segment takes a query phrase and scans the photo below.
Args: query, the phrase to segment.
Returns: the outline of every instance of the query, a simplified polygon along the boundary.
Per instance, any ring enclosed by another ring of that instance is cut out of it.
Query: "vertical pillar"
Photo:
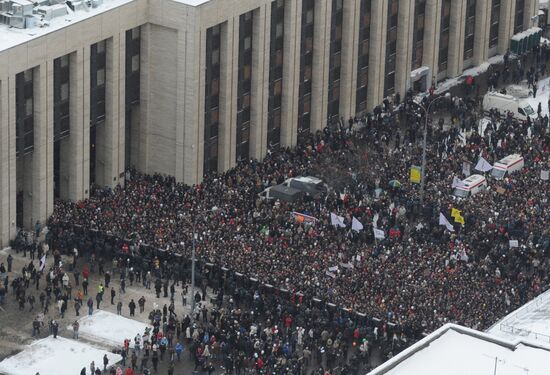
[[[381,102],[383,98],[384,86],[385,64],[386,43],[388,8],[388,4],[387,0],[381,0],[372,2],[371,15],[370,38],[369,65],[367,95],[367,110],[371,110]]]
[[[328,92],[328,79],[330,63],[330,46],[331,26],[332,0],[315,1],[314,33],[313,44],[312,85],[311,119],[310,124],[311,133],[322,129],[326,126],[327,120]]]
[[[343,2],[343,19],[346,23],[346,27],[342,30],[343,34],[342,38],[340,96],[340,114],[346,119],[355,115],[356,102],[357,80],[358,50],[358,45],[360,18],[360,0],[349,0]]]
[[[148,163],[149,159],[148,155],[149,151],[149,133],[148,129],[152,126],[150,120],[151,105],[151,101],[149,97],[150,93],[150,80],[151,60],[150,56],[151,52],[151,24],[147,23],[141,26],[141,32],[140,36],[141,40],[140,57],[140,72],[141,76],[140,81],[140,115],[139,124],[140,122],[138,137],[138,161],[137,166],[140,171],[148,173],[149,169]]]
[[[475,31],[474,38],[473,65],[479,65],[488,59],[488,55],[490,31],[491,16],[492,4],[492,0],[477,0],[476,5]]]
[[[233,167],[236,162],[236,150],[235,146],[236,136],[236,116],[238,81],[239,26],[239,17],[229,19],[226,23],[222,24],[221,31],[221,50],[220,83],[220,112],[219,135],[219,163],[218,168],[220,172],[225,171]]]
[[[430,67],[431,71],[431,76],[436,77],[438,73],[439,42],[441,22],[441,0],[427,0],[426,3],[423,47],[423,58],[422,56],[423,65]]]
[[[14,77],[10,80],[8,76],[2,76],[0,79],[0,248],[9,245],[9,241],[15,236],[16,204],[16,178],[15,119],[16,114],[15,101],[15,81]]]
[[[260,160],[266,155],[267,149],[268,102],[269,98],[269,79],[270,47],[270,37],[271,3],[268,2],[253,11],[252,67],[251,90],[251,113],[250,136],[250,158]]]
[[[31,214],[24,216],[26,220],[25,227],[32,228],[35,222],[39,221],[44,224],[48,216],[53,210],[53,110],[53,60],[40,65],[33,69],[34,115],[34,149],[32,155],[31,168],[30,175],[25,172],[25,179],[30,179],[31,183],[31,188],[29,192],[31,204]]]
[[[398,18],[397,39],[396,68],[395,79],[395,92],[399,94],[403,98],[409,85],[411,66],[412,62],[411,60],[413,44],[415,1],[409,0],[399,0]]]
[[[464,43],[465,15],[466,1],[462,0],[451,0],[451,15],[449,33],[449,44],[448,67],[447,71],[449,76],[452,77],[458,76],[462,72],[463,68]]]
[[[505,54],[509,47],[510,39],[512,37],[514,29],[515,0],[501,0],[498,39],[498,45],[497,50],[499,54]]]
[[[176,147],[178,151],[178,160],[176,160],[176,169],[182,173],[183,181],[189,185],[196,184],[202,180],[204,163],[204,142],[205,74],[204,63],[206,56],[206,30],[201,32],[198,25],[193,25],[194,29],[186,32],[181,30],[178,33],[178,64],[182,63],[182,69],[178,68],[178,81],[177,90],[178,94],[177,123],[176,131],[177,137]],[[198,59],[187,58],[184,56],[199,56]],[[196,64],[197,59],[200,64]]]
[[[122,170],[119,170],[120,155],[118,151],[121,146],[123,151],[125,139],[120,133],[124,134],[124,111],[121,119],[119,115],[119,101],[120,71],[121,51],[125,52],[125,34],[122,38],[117,33],[106,41],[106,79],[105,94],[106,98],[105,111],[105,120],[104,124],[96,125],[97,129],[97,162],[96,169],[97,181],[98,185],[113,187],[118,184],[119,174],[124,172],[124,162],[121,163]],[[122,132],[120,128],[122,120]]]
[[[83,171],[82,169],[83,177],[84,199],[89,196],[90,178],[90,57],[91,53],[90,46],[88,45],[83,48],[83,81],[82,85],[83,89],[82,94],[83,118]]]
[[[296,145],[297,141],[297,128],[298,106],[300,67],[301,39],[301,24],[302,0],[286,0],[285,3],[283,61],[283,88],[281,110],[282,121],[281,122],[281,147],[292,147]]]
[[[538,12],[538,1],[536,0],[525,0],[524,17],[523,25],[524,25],[523,29],[526,30],[532,27],[537,26],[538,26],[538,22],[532,20],[532,17],[536,16]]]

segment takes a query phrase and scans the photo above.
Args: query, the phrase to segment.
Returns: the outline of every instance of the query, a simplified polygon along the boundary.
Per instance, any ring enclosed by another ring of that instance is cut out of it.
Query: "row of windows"
[[[396,55],[398,12],[398,7],[399,3],[398,0],[388,0],[387,28],[386,45],[386,56],[384,90],[384,96],[386,97],[393,94],[395,91],[395,81],[396,59]]]
[[[65,55],[54,60],[54,141],[57,141],[69,135],[70,131],[70,104],[69,100],[70,96],[70,55]]]
[[[476,10],[477,0],[467,0],[466,5],[466,17],[464,37],[464,41],[463,60],[465,61],[473,57],[474,40],[475,34],[475,30]]]
[[[277,148],[280,144],[281,130],[281,117],[282,89],[284,48],[284,18],[285,14],[284,10],[285,4],[285,0],[277,0],[271,4],[271,25],[270,48],[269,77],[268,125],[267,136],[268,146]]]
[[[412,65],[411,63],[412,70],[422,67],[423,46],[424,34],[425,20],[426,0],[415,0],[415,4],[413,34],[412,57]]]
[[[360,113],[367,110],[367,94],[368,74],[369,56],[371,13],[371,0],[361,0],[360,7],[358,53],[357,76],[356,108],[356,112]]]
[[[251,91],[252,63],[253,16],[253,11],[244,14],[239,17],[239,55],[238,59],[239,63],[238,78],[237,116],[236,153],[237,162],[243,160],[249,159],[250,131]]]
[[[29,69],[16,75],[16,156],[24,155],[32,152],[34,145],[34,94],[33,69]]]
[[[330,47],[329,75],[328,90],[328,95],[327,118],[329,122],[339,118],[340,95],[340,83],[341,61],[342,39],[343,13],[343,7],[342,0],[332,0],[331,34]]]
[[[302,5],[301,43],[300,68],[300,79],[298,105],[298,136],[303,137],[310,129],[310,107],[312,87],[311,81],[312,79],[313,55],[313,41],[315,28],[314,24],[315,12],[315,0],[303,0]]]

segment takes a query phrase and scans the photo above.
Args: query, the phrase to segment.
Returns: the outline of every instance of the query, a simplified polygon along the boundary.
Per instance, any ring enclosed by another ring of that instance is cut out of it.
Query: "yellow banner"
[[[461,211],[455,208],[452,208],[451,213],[451,217],[456,218],[457,216],[461,216]]]
[[[410,169],[410,182],[420,184],[421,182],[421,168],[416,166],[412,166]]]

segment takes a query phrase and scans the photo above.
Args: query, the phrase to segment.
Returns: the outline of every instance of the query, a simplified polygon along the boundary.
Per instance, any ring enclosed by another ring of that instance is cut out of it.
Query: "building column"
[[[372,2],[371,15],[370,38],[369,63],[367,95],[367,110],[369,111],[381,103],[383,99],[384,87],[385,65],[388,5],[387,0],[381,0]]]
[[[294,147],[297,143],[297,127],[298,107],[300,68],[301,38],[301,24],[302,0],[288,1],[285,1],[283,63],[283,88],[281,110],[281,147]]]
[[[413,44],[415,1],[407,0],[399,0],[398,18],[397,39],[396,66],[395,79],[395,92],[400,94],[401,98],[404,98],[406,91],[410,85],[410,75],[412,62],[411,60]]]
[[[53,60],[33,68],[34,116],[34,150],[31,156],[31,171],[25,171],[25,180],[31,181],[31,187],[29,192],[31,204],[31,211],[30,215],[24,214],[26,220],[25,227],[29,228],[33,228],[36,221],[40,221],[43,225],[46,221],[48,216],[53,210],[53,90]]]
[[[537,26],[538,26],[538,22],[533,22],[530,18],[538,14],[538,0],[525,0],[524,17],[523,25],[524,25],[523,29],[526,30],[532,27]]]
[[[475,31],[474,38],[473,65],[475,66],[479,65],[488,59],[489,42],[491,18],[492,4],[492,0],[477,0],[476,5]]]
[[[61,198],[75,202],[87,198],[87,186],[84,182],[84,161],[87,154],[89,158],[89,130],[88,121],[85,121],[83,110],[83,103],[84,97],[83,93],[84,79],[84,54],[82,49],[70,54],[69,59],[69,75],[70,95],[69,102],[70,124],[70,136],[60,141],[62,142],[60,180],[61,178]],[[87,133],[88,142],[84,146],[84,134]]]
[[[423,58],[422,56],[423,65],[430,67],[431,75],[430,79],[437,76],[438,70],[439,45],[441,21],[441,7],[442,5],[440,0],[426,0],[424,36],[423,43]]]
[[[348,0],[343,3],[343,20],[346,20],[346,27],[343,28],[341,59],[340,101],[340,114],[346,119],[355,115],[356,102],[357,80],[358,50],[358,45],[360,18],[360,0]]]
[[[220,111],[219,134],[219,161],[218,170],[222,172],[232,168],[236,163],[236,112],[237,102],[238,80],[239,27],[239,19],[237,15],[235,18],[232,17],[221,26],[220,71]]]
[[[251,92],[251,111],[250,134],[250,158],[260,160],[266,155],[267,149],[268,105],[269,95],[269,75],[270,53],[270,37],[271,3],[268,2],[253,11],[252,65]]]
[[[331,28],[332,0],[315,1],[314,22],[313,58],[312,71],[311,117],[310,124],[310,128],[312,133],[322,129],[326,126],[327,122],[328,90],[328,85],[330,62],[330,46]]]
[[[464,41],[465,27],[465,14],[466,2],[462,0],[451,0],[451,15],[449,33],[449,47],[448,64],[447,75],[450,77],[454,77],[460,75],[463,69]]]
[[[176,137],[176,145],[177,155],[176,166],[177,174],[181,176],[183,182],[189,185],[197,184],[202,180],[204,164],[204,127],[205,89],[204,85],[205,79],[206,37],[206,31],[195,30],[195,32],[178,31],[178,38],[178,81],[177,90],[178,99]],[[187,56],[199,56],[197,64],[195,59],[184,58]],[[179,68],[180,63],[183,67]]]
[[[15,136],[16,132],[15,123],[16,110],[15,105],[15,76],[11,81],[7,75],[0,77],[0,248],[8,246],[10,241],[15,235],[16,227],[15,223],[16,217],[16,153]]]
[[[123,150],[125,141],[124,136],[124,122],[125,112],[123,111],[121,118],[119,111],[120,87],[121,83],[120,72],[120,63],[124,65],[125,57],[125,34],[121,37],[117,34],[106,40],[106,82],[105,91],[106,101],[105,120],[103,124],[96,125],[97,149],[96,177],[98,185],[113,187],[117,185],[119,180],[119,176],[124,173],[124,153],[122,153],[122,163],[120,158],[119,147]],[[122,77],[122,84],[124,84],[124,77]]]
[[[499,23],[498,42],[497,52],[500,54],[505,54],[509,47],[510,40],[513,34],[514,28],[515,2],[515,0],[501,0],[500,13]]]

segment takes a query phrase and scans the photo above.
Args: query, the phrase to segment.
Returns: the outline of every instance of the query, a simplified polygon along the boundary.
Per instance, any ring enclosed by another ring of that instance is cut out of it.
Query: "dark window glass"
[[[66,55],[54,60],[54,142],[59,140],[69,135],[70,131],[70,55]]]
[[[106,40],[94,44],[90,47],[91,51],[90,56],[90,126],[94,126],[104,121],[105,117],[105,90],[106,54]]]
[[[302,7],[301,39],[300,66],[300,77],[298,107],[298,137],[302,138],[310,131],[310,109],[307,103],[311,95],[311,91],[312,87],[311,83],[312,73],[314,28],[315,8],[315,0],[302,0]]]
[[[284,13],[285,0],[278,0],[271,3],[271,23],[270,46],[269,85],[268,120],[267,142],[269,147],[278,147],[280,143],[281,114],[282,92],[283,64],[284,53],[283,49],[284,35],[284,21],[285,11]]]
[[[239,64],[238,74],[237,103],[237,125],[236,148],[236,156],[237,162],[247,160],[249,156],[250,121],[251,99],[252,56],[253,32],[253,13],[252,11],[239,16],[239,54],[238,58]]]
[[[448,53],[449,41],[450,16],[451,4],[451,0],[442,0],[441,12],[440,35],[439,49],[438,68],[439,72],[447,70]]]
[[[515,34],[522,32],[524,28],[523,21],[524,16],[525,0],[516,0],[515,14],[514,33]]]
[[[339,116],[339,112],[340,98],[339,93],[341,66],[342,35],[343,19],[343,15],[342,0],[332,0],[331,32],[330,47],[330,61],[328,87],[328,99],[327,118],[329,122],[338,120]]]
[[[357,80],[356,105],[356,112],[360,113],[366,110],[367,106],[367,87],[368,81],[369,47],[371,12],[371,0],[361,0],[360,7],[358,51]]]
[[[473,54],[475,31],[476,5],[477,0],[467,0],[466,5],[466,17],[464,37],[464,49],[463,60],[467,60],[473,58]]]
[[[204,174],[218,171],[218,147],[219,115],[220,61],[221,32],[220,31],[221,25],[217,25],[208,29],[206,35],[206,56],[205,79],[205,88],[204,145],[204,160],[203,164]]]
[[[397,34],[398,6],[398,0],[388,0],[387,28],[386,47],[386,57],[385,74],[384,95],[386,97],[395,93],[395,69]]]
[[[498,42],[499,25],[500,17],[501,4],[501,0],[492,0],[491,15],[489,46],[491,48],[497,46]]]
[[[34,144],[34,94],[33,73],[33,69],[29,69],[16,75],[16,157],[33,152]]]
[[[425,18],[426,0],[415,0],[415,5],[413,33],[412,62],[412,70],[422,67],[423,46],[424,32]]]

